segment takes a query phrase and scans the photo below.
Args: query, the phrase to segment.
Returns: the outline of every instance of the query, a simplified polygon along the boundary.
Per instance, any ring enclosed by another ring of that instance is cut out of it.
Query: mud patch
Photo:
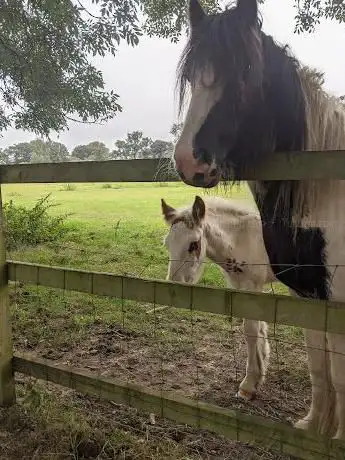
[[[209,402],[225,407],[240,409],[245,412],[265,416],[275,420],[284,421],[289,423],[305,414],[309,401],[310,390],[305,355],[296,344],[279,342],[279,354],[274,352],[275,341],[273,339],[271,362],[267,378],[256,399],[250,402],[245,402],[235,396],[239,385],[245,374],[246,356],[246,346],[241,326],[233,327],[229,333],[226,341],[212,334],[204,334],[201,340],[190,342],[185,340],[179,341],[174,338],[164,341],[128,330],[118,325],[106,325],[99,323],[90,326],[83,341],[73,348],[43,349],[39,345],[32,354],[56,361],[60,364],[88,369],[101,376],[114,377],[125,381],[142,385],[149,388],[175,391],[183,395]]]

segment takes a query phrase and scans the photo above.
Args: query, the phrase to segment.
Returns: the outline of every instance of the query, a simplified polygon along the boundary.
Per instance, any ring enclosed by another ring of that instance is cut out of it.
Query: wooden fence
[[[175,421],[210,430],[234,440],[255,442],[282,453],[290,454],[302,459],[326,460],[345,458],[345,444],[295,429],[288,425],[267,420],[263,418],[180,397],[170,393],[152,391],[139,386],[111,379],[97,377],[88,372],[54,364],[46,360],[13,356],[8,290],[8,281],[18,281],[56,288],[166,305],[177,308],[185,308],[235,317],[262,320],[272,323],[290,325],[345,334],[345,304],[292,298],[291,297],[185,285],[163,281],[120,276],[110,274],[46,266],[5,260],[5,239],[2,224],[0,234],[0,405],[11,405],[15,400],[13,370],[62,385],[83,393],[93,395],[154,413]],[[0,167],[0,183],[105,182],[131,182],[174,181],[178,180],[165,161],[151,160],[136,160],[132,161],[90,162],[4,166]],[[345,180],[345,152],[304,152],[277,155],[265,164],[250,171],[244,179],[270,179],[275,180],[311,178],[315,179],[336,178]]]
[[[58,163],[23,164],[17,165],[0,165],[0,184],[15,183],[51,183],[86,182],[142,182],[179,181],[169,158],[158,159],[93,161]],[[258,165],[254,165],[247,172],[243,180],[288,180],[315,179],[345,179],[345,156],[343,151],[335,151],[321,152],[315,151],[294,152],[275,154]]]

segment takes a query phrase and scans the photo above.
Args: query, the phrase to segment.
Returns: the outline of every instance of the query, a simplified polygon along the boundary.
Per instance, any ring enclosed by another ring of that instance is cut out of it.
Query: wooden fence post
[[[12,346],[12,331],[9,300],[8,285],[8,273],[6,261],[6,250],[4,224],[4,217],[2,205],[1,186],[0,184],[0,406],[7,406],[13,404],[15,401],[15,388],[13,371],[12,366],[13,349]]]

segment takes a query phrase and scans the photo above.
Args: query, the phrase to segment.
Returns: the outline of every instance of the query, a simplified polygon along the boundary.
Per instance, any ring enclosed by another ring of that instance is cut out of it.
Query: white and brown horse
[[[263,240],[260,216],[257,212],[239,205],[232,200],[227,200],[219,198],[208,198],[204,200],[197,196],[193,204],[185,208],[175,209],[162,200],[162,212],[165,220],[170,228],[164,240],[169,253],[169,262],[167,280],[196,284],[201,278],[205,264],[206,257],[218,265],[222,270],[227,283],[231,288],[263,292],[264,284],[274,282],[274,276],[270,267]],[[247,345],[247,358],[246,375],[239,387],[238,396],[247,399],[253,399],[264,381],[268,367],[270,350],[267,338],[267,326],[266,322],[244,319],[244,332]]]
[[[187,84],[191,89],[191,98],[183,129],[175,148],[176,168],[184,182],[194,186],[214,187],[222,178],[231,182],[244,176],[247,168],[276,152],[310,150],[345,150],[345,110],[339,100],[327,94],[322,87],[322,75],[305,67],[289,54],[288,49],[277,44],[263,32],[258,13],[257,0],[238,0],[237,5],[215,15],[207,15],[197,0],[189,0],[190,36],[180,63],[179,74],[182,102]],[[297,181],[255,181],[249,184],[261,216],[264,241],[272,269],[278,279],[290,288],[294,295],[319,299],[345,301],[345,181],[317,180]],[[306,339],[312,388],[312,401],[309,414],[295,426],[305,429],[311,429],[345,440],[345,335],[324,332],[306,331]]]

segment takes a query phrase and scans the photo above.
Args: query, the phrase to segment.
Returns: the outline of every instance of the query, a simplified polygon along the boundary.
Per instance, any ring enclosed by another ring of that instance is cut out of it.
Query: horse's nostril
[[[190,185],[197,187],[211,188],[218,184],[218,177],[215,178],[211,180],[206,181],[205,176],[204,174],[200,173],[196,173],[193,177],[192,181],[190,182],[186,182]]]
[[[209,174],[210,177],[215,177],[217,174],[218,173],[216,168],[215,168],[211,170]]]
[[[206,149],[200,148],[196,148],[193,153],[194,157],[202,163],[205,163],[209,165],[212,163],[212,157],[208,152]]]
[[[196,173],[193,178],[193,185],[196,186],[203,187],[205,183],[205,178],[204,174],[200,173]]]

